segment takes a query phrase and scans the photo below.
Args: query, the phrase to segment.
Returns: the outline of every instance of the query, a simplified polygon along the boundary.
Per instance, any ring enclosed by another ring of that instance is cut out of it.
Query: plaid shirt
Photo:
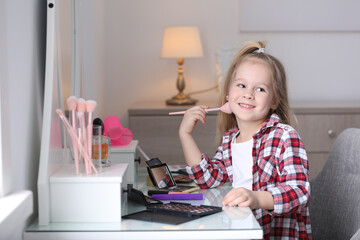
[[[261,129],[253,136],[254,144],[252,152],[254,164],[252,169],[253,177],[253,182],[252,187],[253,191],[267,191],[272,194],[274,201],[274,210],[254,209],[253,212],[259,223],[263,227],[264,233],[264,239],[312,239],[309,211],[308,206],[310,194],[310,186],[308,173],[309,169],[306,152],[303,143],[298,134],[291,126],[280,123],[279,118],[275,113],[264,122]],[[214,157],[210,160],[204,153],[202,160],[199,165],[191,167],[187,166],[187,170],[190,177],[202,188],[210,188],[218,186],[228,181],[233,181],[233,172],[231,152],[231,140],[239,129],[231,129],[223,135],[223,139],[222,143],[218,148]]]

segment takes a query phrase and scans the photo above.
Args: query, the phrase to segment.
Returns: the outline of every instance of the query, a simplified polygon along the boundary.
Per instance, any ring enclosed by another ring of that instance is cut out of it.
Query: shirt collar
[[[281,121],[278,115],[274,113],[268,117],[265,121],[260,129],[254,136],[258,136],[263,134],[267,129],[273,127],[279,123]]]
[[[258,136],[263,134],[266,130],[267,129],[273,127],[279,123],[281,121],[278,115],[274,113],[267,118],[258,132],[254,134],[254,136]],[[236,127],[231,129],[228,131],[232,134],[234,134],[233,137],[237,135],[238,135],[239,131],[240,130]]]

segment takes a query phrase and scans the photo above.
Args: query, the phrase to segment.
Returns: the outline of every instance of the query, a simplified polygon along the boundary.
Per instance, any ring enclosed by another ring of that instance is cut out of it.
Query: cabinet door
[[[303,141],[308,152],[329,152],[338,135],[347,128],[355,127],[356,128],[360,128],[360,114],[298,114],[296,116],[298,120],[298,124],[297,129]]]
[[[182,116],[130,116],[129,120],[130,128],[133,133],[133,138],[139,140],[139,145],[150,158],[157,157],[163,162],[170,164],[185,164],[185,162],[181,145],[178,134],[179,127],[182,120]],[[208,115],[207,118],[206,124],[197,123],[193,133],[194,138],[200,149],[200,151],[208,154],[212,157],[216,149],[215,143],[216,127],[217,116]],[[143,160],[141,165],[144,166]]]

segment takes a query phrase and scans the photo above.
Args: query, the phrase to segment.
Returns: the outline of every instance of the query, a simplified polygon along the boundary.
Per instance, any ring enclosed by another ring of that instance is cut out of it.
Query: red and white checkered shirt
[[[263,227],[264,233],[264,239],[312,239],[309,211],[308,205],[310,196],[309,167],[307,156],[303,143],[295,129],[288,125],[281,123],[279,118],[275,113],[264,122],[261,129],[253,136],[254,142],[252,153],[254,162],[252,170],[253,174],[253,178],[252,191],[267,191],[272,194],[274,201],[274,210],[254,209],[253,212],[259,223]],[[202,188],[210,188],[218,186],[228,181],[233,181],[233,172],[231,150],[231,140],[239,129],[231,129],[223,135],[223,139],[222,143],[218,148],[213,158],[209,159],[207,155],[203,154],[203,158],[199,165],[191,167],[187,166],[187,170],[190,177]]]

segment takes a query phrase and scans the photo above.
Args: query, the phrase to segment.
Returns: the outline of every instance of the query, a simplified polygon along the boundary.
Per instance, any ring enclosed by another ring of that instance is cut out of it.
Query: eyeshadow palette
[[[175,225],[190,221],[202,217],[222,211],[221,207],[201,205],[197,206],[185,203],[170,202],[166,204],[160,204],[148,205],[146,210],[122,216],[122,218],[152,222],[157,222]]]
[[[175,225],[180,224],[193,220],[193,218],[185,216],[179,216],[179,215],[155,213],[155,212],[149,209],[142,211],[131,214],[124,216],[121,217],[124,219],[128,219],[144,221],[151,222],[155,222]]]
[[[221,207],[214,206],[200,205],[192,205],[188,203],[172,202],[167,203],[163,203],[145,195],[140,191],[136,189],[132,188],[132,186],[128,185],[128,200],[139,203],[146,206],[146,210],[122,216],[122,218],[127,219],[144,220],[142,221],[158,222],[172,224],[178,224],[192,220],[197,218],[223,211]]]
[[[169,202],[171,203],[154,205],[150,206],[151,210],[152,209],[156,212],[167,213],[171,214],[171,213],[189,216],[198,217],[204,216],[222,211],[221,207],[212,206],[200,205],[201,206],[192,205],[187,203]]]

